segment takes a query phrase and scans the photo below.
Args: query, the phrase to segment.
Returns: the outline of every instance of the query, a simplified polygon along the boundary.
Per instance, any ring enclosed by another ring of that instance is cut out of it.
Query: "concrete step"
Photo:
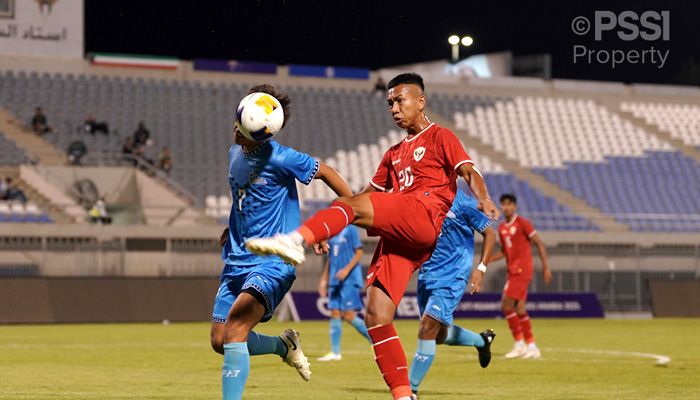
[[[480,138],[471,136],[464,130],[458,130],[451,120],[428,109],[427,113],[433,121],[453,131],[465,144],[469,148],[473,148],[479,153],[502,165],[505,170],[519,179],[526,181],[531,186],[544,194],[553,198],[559,203],[567,206],[575,213],[587,218],[606,232],[629,232],[629,227],[618,222],[613,218],[605,214],[600,210],[590,205],[583,200],[564,190],[527,168],[522,166],[515,160],[509,158],[503,153],[490,144],[483,142]]]
[[[17,118],[4,108],[0,108],[0,131],[9,139],[15,142],[16,146],[25,151],[34,162],[50,165],[62,165],[66,164],[66,156],[64,152],[58,149],[53,145],[37,135],[27,127]]]

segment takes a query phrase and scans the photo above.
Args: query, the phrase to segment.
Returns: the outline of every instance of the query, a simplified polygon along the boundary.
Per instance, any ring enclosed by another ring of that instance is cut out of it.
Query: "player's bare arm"
[[[340,197],[352,196],[353,194],[351,188],[340,174],[333,168],[322,162],[319,162],[319,170],[314,178],[321,180]]]
[[[347,197],[353,195],[352,190],[342,176],[333,168],[323,162],[319,162],[319,170],[314,179],[322,180],[324,183],[340,197]],[[313,245],[314,251],[316,255],[327,254],[329,250],[329,247],[326,240]]]
[[[552,275],[551,271],[549,267],[548,258],[547,254],[546,247],[541,239],[537,233],[531,237],[530,241],[536,246],[537,250],[543,266],[543,279],[546,285],[550,284],[552,280]]]
[[[475,197],[479,202],[478,208],[484,212],[488,216],[493,219],[498,219],[500,213],[494,203],[489,194],[483,177],[479,170],[471,163],[464,163],[457,170],[458,174],[466,181]]]
[[[345,280],[352,270],[356,267],[360,260],[363,254],[363,250],[361,248],[357,248],[352,259],[342,269],[337,272],[336,277],[341,282]]]
[[[320,280],[319,279],[318,293],[320,297],[326,297],[327,295],[328,284],[329,278],[329,260],[325,260],[327,261],[324,264],[323,271]]]
[[[488,266],[488,263],[492,263],[500,260],[506,257],[505,256],[504,251],[500,250],[497,252],[493,253],[489,259],[487,264]]]
[[[487,266],[491,258],[496,239],[494,230],[490,227],[489,227],[482,232],[483,241],[480,258],[479,266]],[[469,288],[470,294],[474,294],[479,293],[485,273],[485,268],[480,269],[476,267],[471,274]]]

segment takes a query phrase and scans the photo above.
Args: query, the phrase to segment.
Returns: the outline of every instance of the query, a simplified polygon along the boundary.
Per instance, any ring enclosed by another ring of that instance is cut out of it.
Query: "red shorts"
[[[524,276],[519,274],[517,275],[508,275],[506,283],[503,292],[504,296],[509,297],[515,299],[519,301],[526,301],[528,288],[532,278],[531,276]]]
[[[393,302],[398,306],[414,271],[430,258],[437,238],[437,233],[429,213],[424,204],[411,194],[373,192],[370,197],[374,210],[374,221],[372,229],[367,230],[369,235],[381,237],[373,258],[367,278],[367,287],[378,281],[386,289]]]

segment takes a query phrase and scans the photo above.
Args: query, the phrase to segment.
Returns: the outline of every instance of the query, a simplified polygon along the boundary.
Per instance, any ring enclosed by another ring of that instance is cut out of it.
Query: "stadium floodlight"
[[[470,36],[463,36],[461,40],[461,44],[466,47],[467,47],[471,46],[474,42],[474,39]]]
[[[453,62],[457,61],[459,57],[459,45],[460,39],[458,35],[452,35],[448,37],[448,42],[451,46],[452,47],[451,52],[451,57]]]

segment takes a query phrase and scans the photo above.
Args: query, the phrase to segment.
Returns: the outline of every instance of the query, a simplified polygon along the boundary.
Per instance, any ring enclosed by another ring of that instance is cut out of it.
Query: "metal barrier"
[[[215,229],[203,238],[171,237],[130,233],[124,236],[108,233],[97,235],[61,235],[50,234],[42,236],[24,235],[0,235],[0,277],[34,275],[46,277],[216,277],[222,266]],[[537,267],[531,287],[532,292],[595,292],[606,310],[635,311],[647,311],[651,309],[651,300],[648,282],[653,279],[684,280],[700,278],[700,248],[699,244],[661,243],[645,246],[633,243],[617,243],[563,242],[549,247],[550,263],[554,272],[554,282],[545,288],[540,276],[539,260],[535,257]],[[324,258],[309,255],[305,264],[297,268],[297,279],[293,289],[304,291],[316,291]],[[484,285],[483,291],[500,291],[505,281],[505,268],[502,262],[490,266]],[[366,241],[362,265],[367,269],[376,241]],[[408,290],[416,290],[414,278]],[[475,253],[480,254],[480,243],[476,243]]]

